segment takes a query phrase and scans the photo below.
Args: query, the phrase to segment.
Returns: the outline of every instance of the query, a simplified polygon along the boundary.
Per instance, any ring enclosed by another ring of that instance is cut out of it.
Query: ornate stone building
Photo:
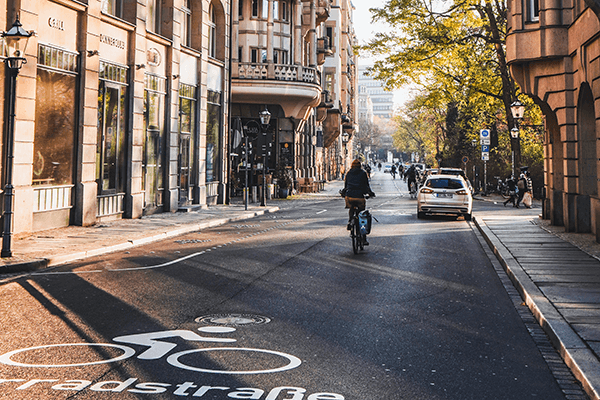
[[[228,96],[228,16],[231,8],[227,0],[44,0],[23,2],[2,0],[0,4],[0,20],[8,31],[18,15],[25,30],[37,32],[30,40],[25,54],[27,62],[19,73],[16,87],[14,233],[29,232],[72,224],[87,225],[120,217],[137,218],[144,214],[175,210],[190,203],[202,206],[222,200],[225,194]],[[2,62],[0,74],[6,75],[5,66]],[[4,154],[2,163],[4,173],[7,160]]]
[[[543,210],[544,218],[550,219],[554,225],[565,226],[566,231],[583,232],[592,232],[600,242],[600,202],[598,186],[598,170],[599,162],[598,137],[600,130],[600,4],[597,0],[575,0],[568,2],[553,0],[509,1],[507,48],[507,59],[513,75],[524,93],[530,96],[541,108],[545,116],[546,134],[544,143],[545,153],[545,196]]]

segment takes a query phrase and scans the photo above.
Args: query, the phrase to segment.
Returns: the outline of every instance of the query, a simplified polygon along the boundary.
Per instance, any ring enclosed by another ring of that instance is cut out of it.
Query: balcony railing
[[[269,80],[292,81],[310,83],[320,85],[320,76],[317,69],[298,65],[276,64],[254,63],[247,63],[239,62],[237,70],[238,74],[237,79]]]

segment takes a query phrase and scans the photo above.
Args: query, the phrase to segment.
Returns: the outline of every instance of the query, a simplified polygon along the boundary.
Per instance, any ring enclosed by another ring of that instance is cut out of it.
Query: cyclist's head
[[[351,168],[361,168],[361,164],[360,160],[356,159],[352,161]]]

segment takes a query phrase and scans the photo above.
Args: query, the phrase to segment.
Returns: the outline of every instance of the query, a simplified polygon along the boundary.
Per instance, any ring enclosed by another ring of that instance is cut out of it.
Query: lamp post
[[[20,69],[26,62],[24,55],[29,38],[34,34],[23,29],[17,14],[16,19],[11,28],[6,32],[2,32],[1,35],[4,41],[4,50],[5,62],[10,77],[9,82],[9,91],[8,108],[9,116],[6,127],[6,159],[5,166],[6,170],[5,175],[6,183],[4,189],[4,197],[3,228],[1,257],[12,257],[11,243],[12,235],[12,231],[14,187],[12,182],[14,155],[14,136],[15,114],[16,79]]]
[[[268,166],[269,144],[268,142],[267,131],[271,116],[270,112],[269,112],[265,105],[265,110],[261,111],[259,115],[261,121],[261,125],[262,133],[264,141],[263,160],[263,194],[261,204],[261,206],[266,206],[267,189],[266,184],[266,177]]]
[[[520,166],[520,150],[519,127],[519,121],[523,118],[524,114],[525,107],[518,99],[511,104],[511,113],[513,117],[514,121],[514,126],[511,130],[511,138],[512,160],[512,174],[514,178],[516,175],[516,171]]]

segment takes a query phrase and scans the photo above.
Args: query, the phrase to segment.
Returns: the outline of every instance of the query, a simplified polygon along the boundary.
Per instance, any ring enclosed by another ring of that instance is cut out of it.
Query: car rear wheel
[[[472,219],[472,214],[470,213],[468,214],[464,214],[464,217],[465,221],[471,221]]]
[[[418,211],[417,213],[417,217],[418,219],[422,219],[425,218],[425,213],[423,212]]]

